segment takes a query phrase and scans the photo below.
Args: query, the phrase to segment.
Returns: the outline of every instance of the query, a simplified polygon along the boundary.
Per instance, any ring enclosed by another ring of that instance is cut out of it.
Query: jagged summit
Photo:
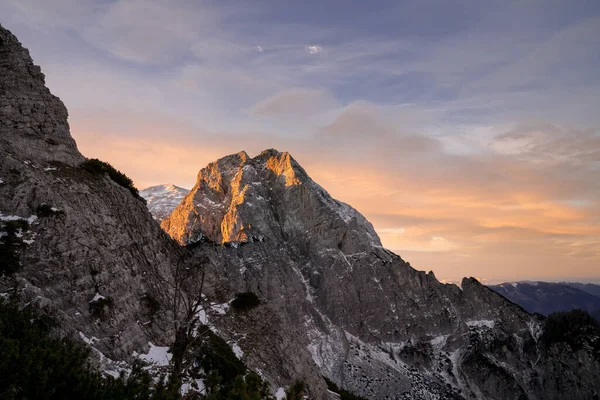
[[[308,247],[338,248],[352,253],[367,242],[369,246],[381,246],[379,239],[372,226],[362,215],[348,205],[333,199],[325,190],[311,179],[306,172],[289,153],[268,149],[251,159],[245,151],[229,155],[211,163],[199,172],[197,182],[190,192],[162,224],[163,229],[182,244],[193,242],[203,235],[218,243],[272,240],[288,240],[292,238],[304,238]]]
[[[69,132],[69,126],[67,122],[68,111],[59,98],[51,94],[45,83],[45,78],[39,67],[34,64],[28,52],[11,32],[0,26],[0,145],[8,154],[17,154],[31,162],[45,163],[51,161],[58,161],[73,165],[77,164],[83,160]]]
[[[148,209],[155,219],[160,222],[170,214],[190,190],[171,184],[163,184],[145,188],[138,193],[146,200]]]

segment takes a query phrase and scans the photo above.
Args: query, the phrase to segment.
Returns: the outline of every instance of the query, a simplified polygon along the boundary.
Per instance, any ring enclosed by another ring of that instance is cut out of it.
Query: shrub
[[[80,164],[80,167],[90,173],[97,175],[104,174],[104,173],[108,174],[111,180],[123,187],[127,189],[137,198],[141,198],[137,189],[134,185],[132,180],[127,176],[120,171],[116,169],[108,163],[97,159],[89,159]]]
[[[329,390],[335,393],[338,393],[339,395],[339,387],[332,381],[326,377],[325,376],[323,377],[326,383]]]
[[[355,394],[344,389],[342,389],[339,394],[340,394],[340,396],[341,400],[366,400],[366,399],[360,396],[356,395]]]
[[[113,300],[109,297],[103,297],[96,300],[89,302],[89,310],[90,316],[101,320],[105,320],[108,316],[113,306]]]
[[[588,312],[577,309],[566,312],[559,312],[550,314],[545,322],[544,329],[542,336],[542,341],[547,347],[554,343],[563,342],[568,344],[575,349],[580,349],[582,344],[581,339],[588,334],[596,335],[600,334],[600,325]]]
[[[235,298],[231,304],[232,307],[238,310],[246,311],[253,308],[258,306],[260,304],[260,300],[256,294],[252,292],[244,292],[242,293],[237,293]]]
[[[20,253],[23,243],[22,234],[29,229],[29,223],[25,220],[13,220],[0,222],[0,275],[11,275],[20,269]]]
[[[142,297],[142,303],[147,312],[146,315],[152,322],[158,313],[161,307],[159,301],[155,297],[148,293],[145,293]]]
[[[246,370],[245,364],[239,360],[227,342],[209,330],[206,332],[206,336],[196,351],[196,358],[197,364],[203,368],[205,372],[217,371],[223,382],[232,382],[239,375],[243,375]]]
[[[300,380],[296,380],[285,392],[286,395],[285,400],[303,400],[305,395],[306,386],[304,381]]]
[[[50,333],[56,324],[52,318],[39,314],[30,308],[20,310],[16,305],[0,300],[0,398],[8,400],[23,399],[44,399],[48,400],[71,399],[110,400],[124,399],[157,400],[176,399],[162,394],[158,388],[153,386],[151,376],[138,364],[134,364],[132,371],[128,378],[116,378],[104,376],[90,368],[88,347],[64,338],[56,338]]]
[[[344,389],[340,389],[335,383],[326,377],[323,377],[327,385],[329,390],[340,395],[341,400],[366,400],[365,398],[358,396],[351,392]]]
[[[64,211],[60,210],[57,209],[45,203],[39,205],[36,209],[36,215],[39,217],[47,217],[59,214],[64,214]]]
[[[190,377],[203,378],[206,389],[206,399],[215,400],[232,400],[236,399],[245,400],[271,400],[269,384],[256,373],[249,371],[243,362],[235,354],[227,342],[207,328],[202,334],[202,340],[192,349],[193,361],[192,368],[187,370]]]

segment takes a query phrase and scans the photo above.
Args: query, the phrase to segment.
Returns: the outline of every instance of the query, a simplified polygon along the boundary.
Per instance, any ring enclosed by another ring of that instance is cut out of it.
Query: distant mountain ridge
[[[600,297],[592,293],[600,293],[600,285],[579,283],[562,282],[556,283],[532,281],[520,281],[518,282],[508,282],[496,285],[490,285],[489,287],[520,306],[533,313],[538,313],[546,316],[554,312],[569,311],[575,309],[581,309],[588,312],[597,319],[600,320]]]
[[[600,297],[600,284],[587,283],[575,282],[561,282],[559,283],[574,287],[590,294]]]
[[[146,200],[148,209],[154,218],[159,222],[168,217],[189,191],[190,190],[171,184],[162,184],[160,185],[152,186],[139,191],[140,196]]]

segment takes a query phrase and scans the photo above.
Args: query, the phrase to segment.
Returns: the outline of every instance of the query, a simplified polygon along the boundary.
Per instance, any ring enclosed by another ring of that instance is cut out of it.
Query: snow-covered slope
[[[153,217],[159,222],[171,214],[171,213],[190,190],[170,184],[162,184],[144,189],[139,192],[140,196],[146,200],[148,208]]]

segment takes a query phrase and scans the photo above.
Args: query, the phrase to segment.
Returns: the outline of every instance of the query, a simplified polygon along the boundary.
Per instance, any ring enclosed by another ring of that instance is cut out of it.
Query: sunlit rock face
[[[274,381],[289,381],[300,369],[318,397],[324,390],[318,375],[324,375],[339,385],[370,399],[509,399],[586,398],[600,388],[593,375],[600,372],[600,364],[588,350],[573,353],[561,346],[546,349],[540,341],[544,319],[530,314],[472,278],[463,279],[461,287],[440,283],[432,272],[417,271],[398,256],[382,248],[370,223],[354,209],[330,197],[325,190],[315,183],[288,153],[268,150],[253,158],[242,152],[222,158],[200,171],[196,185],[161,226],[182,244],[193,244],[194,251],[211,260],[210,269],[227,287],[225,297],[244,291],[256,292],[268,310],[257,311],[251,324],[226,317],[216,322],[221,332],[234,338],[244,351],[246,361]],[[572,372],[580,361],[586,365],[585,371]]]
[[[202,235],[217,243],[259,241],[266,240],[287,240],[302,241],[303,245],[313,249],[326,248],[338,248],[348,252],[355,252],[367,245],[381,246],[379,239],[372,226],[364,217],[351,207],[333,199],[307,175],[303,168],[286,152],[281,153],[272,149],[263,152],[253,159],[244,152],[231,155],[210,164],[199,172],[196,185],[169,217],[163,221],[162,226],[173,238],[183,244],[192,242]]]

